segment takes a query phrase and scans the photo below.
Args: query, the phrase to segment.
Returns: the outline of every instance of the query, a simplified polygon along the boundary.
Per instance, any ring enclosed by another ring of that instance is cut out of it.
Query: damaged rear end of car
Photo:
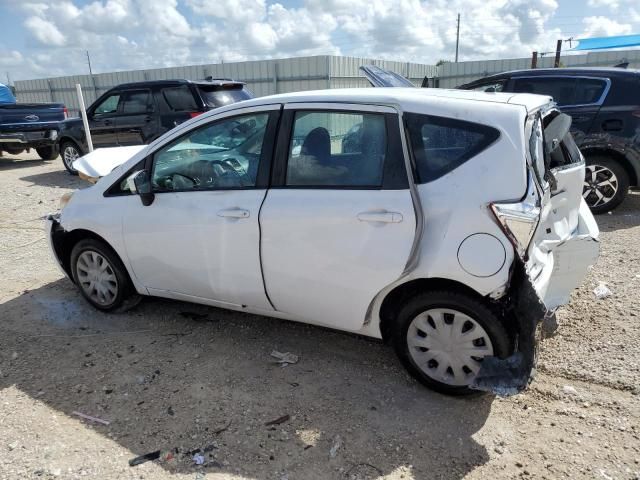
[[[540,339],[553,334],[557,326],[555,313],[558,308],[568,302],[572,291],[581,284],[589,267],[596,262],[599,252],[599,232],[596,222],[582,196],[582,186],[585,169],[585,162],[570,133],[571,117],[560,112],[550,103],[529,112],[524,126],[527,178],[527,189],[523,197],[517,202],[494,202],[489,205],[496,222],[512,244],[515,254],[508,291],[500,302],[507,320],[515,324],[515,352],[508,358],[486,357],[470,388],[505,395],[513,394],[525,389],[534,374]]]

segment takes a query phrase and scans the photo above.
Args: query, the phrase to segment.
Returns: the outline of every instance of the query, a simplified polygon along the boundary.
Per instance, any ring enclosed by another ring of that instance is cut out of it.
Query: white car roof
[[[449,100],[459,106],[459,101],[468,101],[477,102],[476,107],[482,107],[481,102],[487,103],[486,108],[491,109],[491,104],[513,105],[515,107],[525,107],[527,111],[533,111],[553,101],[552,97],[543,95],[494,92],[481,92],[453,89],[421,88],[346,88],[296,92],[273,95],[240,102],[223,108],[228,109],[280,103],[305,103],[310,102],[321,103],[355,103],[398,106],[402,111],[412,111],[417,102],[422,107],[428,107],[432,102],[441,105]],[[214,109],[217,114],[223,109]]]

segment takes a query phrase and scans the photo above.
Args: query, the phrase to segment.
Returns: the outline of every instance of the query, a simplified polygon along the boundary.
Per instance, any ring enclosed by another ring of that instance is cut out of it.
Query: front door
[[[154,104],[151,91],[147,90],[137,90],[124,92],[121,99],[121,105],[116,120],[116,127],[119,146],[147,144],[158,132],[158,116],[155,112]]]
[[[275,309],[307,322],[355,331],[362,327],[368,307],[378,292],[401,276],[409,258],[416,231],[416,222],[401,143],[399,117],[392,108],[326,104],[292,105],[284,110],[273,181],[275,187],[269,190],[261,212],[263,274],[267,291]]]
[[[121,94],[118,92],[108,96],[89,112],[89,123],[93,145],[95,148],[104,147],[110,147],[117,146],[118,144],[115,122],[117,115]]]
[[[150,173],[155,199],[151,206],[143,206],[137,197],[128,205],[123,220],[124,239],[134,274],[154,295],[167,296],[174,294],[267,310],[272,309],[265,293],[261,272],[259,248],[260,232],[258,221],[259,210],[266,193],[276,127],[280,106],[237,110],[195,127],[187,133],[158,148],[152,155]]]

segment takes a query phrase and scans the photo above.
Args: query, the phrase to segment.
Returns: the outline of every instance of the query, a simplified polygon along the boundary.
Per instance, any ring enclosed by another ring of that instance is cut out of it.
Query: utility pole
[[[560,64],[560,57],[562,46],[563,41],[564,40],[560,39],[556,41],[558,42],[557,43],[555,55],[554,68],[559,68]]]
[[[459,44],[460,28],[460,13],[458,13],[457,16],[457,25],[456,42],[455,59],[455,63],[459,62],[458,61]]]
[[[92,75],[92,71],[90,58],[88,50],[87,49],[86,53],[88,64],[90,75]]]
[[[9,71],[6,71],[7,82],[7,86],[10,86],[11,84],[10,74]]]
[[[532,53],[531,64],[531,69],[536,69],[537,67],[537,61],[538,53],[537,51],[533,51]]]

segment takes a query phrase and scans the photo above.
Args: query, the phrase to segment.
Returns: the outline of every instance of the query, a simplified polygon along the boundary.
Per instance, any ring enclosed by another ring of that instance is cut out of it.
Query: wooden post
[[[531,64],[531,69],[536,69],[537,67],[537,63],[538,53],[537,51],[533,51],[532,53]]]
[[[556,51],[555,55],[554,68],[559,68],[560,66],[560,57],[562,46],[563,39],[559,39],[557,42]]]

